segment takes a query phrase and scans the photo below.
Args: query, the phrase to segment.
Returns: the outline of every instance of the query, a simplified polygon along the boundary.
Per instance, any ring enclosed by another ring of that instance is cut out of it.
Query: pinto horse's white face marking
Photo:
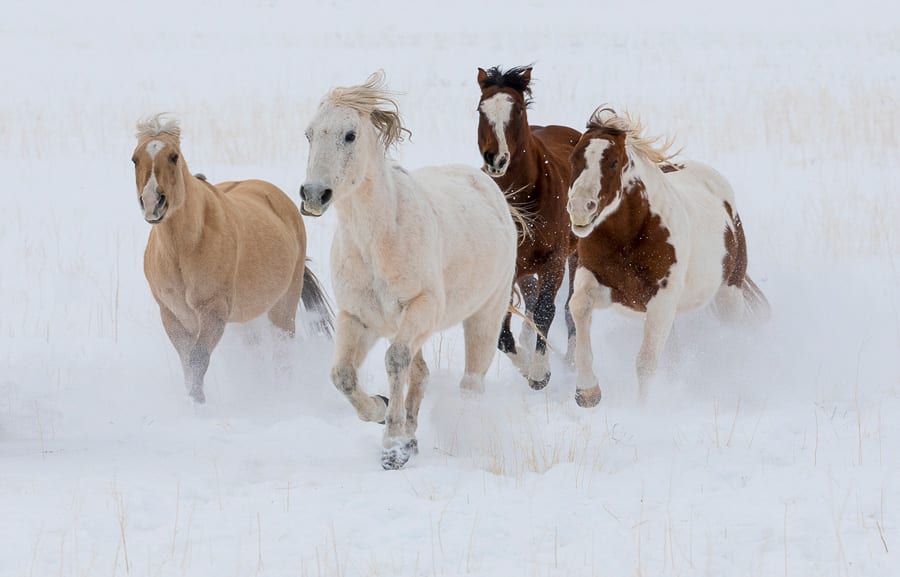
[[[576,154],[583,155],[583,162],[576,163],[583,167],[580,173],[573,172],[574,181],[569,191],[569,201],[567,207],[572,224],[573,233],[579,237],[586,237],[605,219],[619,208],[624,194],[622,183],[629,181],[627,175],[631,168],[628,162],[620,162],[615,143],[604,138],[594,138],[580,154],[576,148]]]
[[[493,129],[497,143],[497,150],[494,156],[489,156],[491,152],[485,152],[485,162],[482,169],[491,176],[496,178],[504,175],[509,165],[510,153],[506,136],[506,129],[510,121],[514,103],[512,96],[503,92],[499,92],[493,96],[484,100],[478,108]]]

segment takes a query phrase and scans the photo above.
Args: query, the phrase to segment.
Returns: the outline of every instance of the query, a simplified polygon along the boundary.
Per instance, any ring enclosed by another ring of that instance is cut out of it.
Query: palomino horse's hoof
[[[577,405],[584,408],[594,407],[601,401],[601,390],[598,384],[594,387],[589,389],[580,389],[576,391],[575,398]]]
[[[382,465],[384,470],[396,470],[401,468],[407,463],[411,456],[418,453],[418,447],[416,439],[412,439],[402,445],[396,445],[387,449],[383,449],[382,454]]]
[[[545,388],[549,382],[551,374],[547,373],[543,378],[539,380],[535,380],[529,379],[529,384],[532,389],[537,391],[541,390]]]
[[[380,395],[375,395],[375,397],[380,399],[383,401],[385,408],[385,414],[386,412],[389,404],[389,400],[387,397]],[[383,425],[384,425],[386,420],[382,420],[377,423]]]
[[[195,388],[190,391],[190,396],[194,403],[200,405],[204,404],[206,399],[203,390],[198,388]]]

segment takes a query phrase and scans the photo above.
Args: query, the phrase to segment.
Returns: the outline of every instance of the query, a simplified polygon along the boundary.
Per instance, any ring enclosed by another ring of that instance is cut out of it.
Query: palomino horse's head
[[[626,113],[620,116],[611,108],[600,106],[592,115],[582,136],[571,154],[572,174],[567,208],[571,221],[573,233],[580,237],[586,237],[606,218],[616,211],[627,191],[640,183],[639,169],[629,154],[634,151],[643,159],[653,164],[665,163],[678,152],[669,155],[668,150],[673,143],[667,139],[659,148],[653,146],[660,138],[643,136],[641,123]]]
[[[300,187],[301,213],[310,216],[321,216],[333,202],[338,202],[364,180],[370,169],[370,161],[379,160],[383,163],[390,145],[403,140],[404,133],[410,134],[402,125],[396,102],[384,87],[384,73],[379,71],[370,76],[363,85],[333,88],[321,101],[317,112],[307,128],[306,135],[309,142],[309,152],[306,182]]]
[[[180,207],[184,201],[184,186],[183,165],[179,145],[180,129],[176,120],[165,120],[160,114],[150,119],[141,121],[137,125],[137,134],[138,144],[133,153],[132,160],[134,164],[138,198],[145,220],[152,224],[157,224]]]
[[[507,171],[513,153],[519,150],[529,131],[526,109],[531,103],[531,67],[521,67],[513,68],[505,72],[498,67],[492,67],[486,71],[479,67],[477,80],[482,92],[478,108],[479,115],[478,136],[479,149],[484,160],[483,171],[495,178],[502,177]]]

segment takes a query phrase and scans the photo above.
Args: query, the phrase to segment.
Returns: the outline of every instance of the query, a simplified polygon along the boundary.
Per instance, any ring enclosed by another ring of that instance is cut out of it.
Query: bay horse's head
[[[333,202],[337,201],[365,179],[372,161],[384,162],[388,149],[394,144],[403,140],[404,133],[411,134],[403,127],[394,95],[384,89],[384,72],[379,70],[368,78],[363,85],[333,88],[321,101],[317,112],[308,126],[305,134],[309,143],[309,150],[306,180],[300,188],[301,212],[308,216],[321,216]]]
[[[531,102],[531,66],[513,68],[505,72],[499,67],[493,67],[487,70],[479,68],[477,80],[481,90],[481,97],[478,108],[479,115],[478,134],[479,150],[484,160],[483,171],[495,178],[501,177],[506,173],[513,155],[520,150],[528,134],[527,109]]]
[[[158,224],[175,211],[183,204],[185,193],[183,163],[180,150],[180,129],[177,121],[173,119],[165,119],[162,114],[152,118],[138,122],[136,135],[138,143],[133,153],[132,160],[134,164],[139,204],[147,223]]]

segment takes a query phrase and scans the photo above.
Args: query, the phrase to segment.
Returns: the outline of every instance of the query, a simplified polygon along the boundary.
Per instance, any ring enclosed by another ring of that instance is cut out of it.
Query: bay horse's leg
[[[527,378],[530,358],[521,346],[517,346],[510,328],[511,317],[511,313],[508,311],[503,320],[497,346],[500,351],[506,354],[513,364],[523,376]],[[510,300],[510,306],[512,306],[512,300]]]
[[[575,361],[576,327],[570,308],[570,302],[573,296],[575,279],[575,273],[578,267],[578,254],[575,252],[568,257],[568,286],[569,290],[565,306],[565,317],[567,328],[567,348],[565,358],[566,362],[570,367],[574,367]]]
[[[538,287],[537,278],[533,275],[527,275],[519,279],[518,284],[521,290],[525,308],[525,316],[533,322],[534,318],[534,311],[537,303],[538,293]],[[536,345],[536,333],[531,322],[523,322],[519,336],[519,345],[522,350],[519,352],[524,356],[530,356],[530,351],[534,350]]]
[[[200,404],[205,403],[205,394],[203,390],[204,378],[208,368],[211,354],[221,338],[227,321],[227,303],[223,300],[218,300],[204,304],[206,305],[198,311],[198,333],[189,354],[190,385],[190,395],[194,402]]]
[[[402,311],[397,334],[386,352],[385,361],[390,391],[390,396],[385,419],[386,425],[383,438],[382,465],[384,469],[398,469],[404,466],[415,450],[413,439],[407,435],[405,428],[406,420],[406,407],[404,391],[410,379],[410,370],[414,352],[418,353],[427,337],[437,325],[440,317],[440,304],[434,294],[423,292],[405,304]]]
[[[582,267],[577,269],[574,275],[575,282],[574,291],[571,299],[571,309],[576,329],[576,343],[574,353],[574,357],[576,369],[576,391],[575,398],[578,405],[582,407],[592,407],[597,405],[601,398],[601,390],[596,376],[593,370],[593,354],[591,340],[591,325],[592,311],[597,308],[605,308],[611,304],[611,295],[609,289],[599,284],[593,274],[587,269]]]
[[[461,389],[476,392],[482,392],[484,376],[489,368],[494,356],[494,350],[493,343],[501,327],[506,309],[505,293],[501,292],[494,296],[479,310],[463,322],[465,346],[465,373],[460,383]]]
[[[656,373],[660,355],[673,326],[680,290],[675,290],[674,283],[670,281],[667,287],[659,291],[650,301],[647,305],[643,339],[636,361],[639,390],[639,399],[642,401],[646,399],[648,382]]]
[[[335,358],[331,374],[332,382],[339,391],[344,394],[355,409],[360,419],[364,421],[384,423],[387,401],[384,397],[371,397],[359,388],[357,372],[364,361],[367,354],[378,338],[377,334],[368,328],[356,317],[344,311],[339,311],[336,320],[335,343]]]
[[[546,339],[556,311],[555,298],[561,284],[565,266],[565,259],[553,260],[547,263],[538,275],[539,291],[534,316],[534,322],[539,332],[535,348],[535,353],[532,357],[528,374],[529,385],[535,390],[541,390],[546,386],[550,378],[549,358],[547,354],[547,344]]]
[[[178,353],[182,366],[185,383],[189,385],[190,367],[189,361],[191,348],[195,339],[179,319],[167,308],[160,304],[160,313],[163,325],[167,335]]]
[[[405,425],[406,433],[410,440],[409,442],[412,454],[418,454],[418,449],[417,441],[415,436],[417,428],[417,418],[420,406],[424,393],[424,385],[429,375],[429,371],[420,349],[413,358],[409,379],[409,387],[406,398],[406,421]]]

